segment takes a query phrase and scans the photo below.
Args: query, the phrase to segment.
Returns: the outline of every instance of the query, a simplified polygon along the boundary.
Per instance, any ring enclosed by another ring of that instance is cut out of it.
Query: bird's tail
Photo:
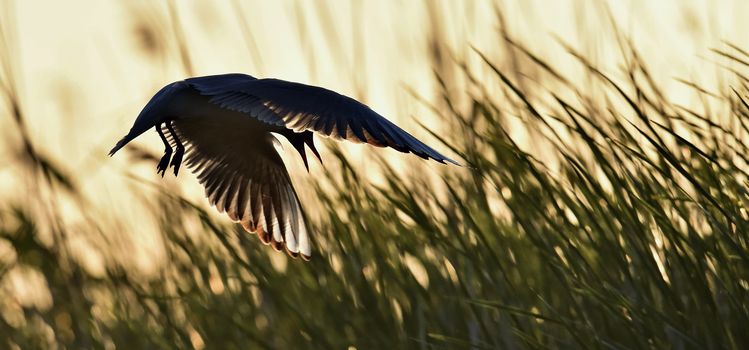
[[[320,162],[322,165],[322,160],[320,155],[315,146],[314,141],[313,135],[315,135],[310,131],[306,131],[299,133],[297,133],[291,130],[286,129],[282,132],[279,133],[287,138],[292,145],[298,152],[302,158],[306,169],[309,171],[309,168],[305,150],[305,145],[307,145]]]

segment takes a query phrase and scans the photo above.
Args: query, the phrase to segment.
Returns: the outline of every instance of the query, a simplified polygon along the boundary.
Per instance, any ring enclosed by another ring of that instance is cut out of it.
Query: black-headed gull
[[[367,143],[381,147],[391,147],[402,152],[415,154],[423,158],[458,164],[418,140],[365,105],[351,98],[323,88],[275,79],[259,79],[243,74],[226,74],[191,78],[169,84],[155,94],[140,113],[128,134],[120,140],[110,152],[110,156],[148,129],[155,128],[165,145],[165,154],[157,166],[157,171],[163,176],[168,167],[172,165],[177,176],[183,158],[205,188],[209,202],[236,222],[240,222],[247,231],[256,233],[263,243],[272,245],[276,250],[284,249],[293,257],[300,255],[307,261],[311,254],[311,246],[304,214],[284,163],[274,147],[275,138],[270,133],[277,133],[286,137],[303,158],[306,168],[305,144],[320,158],[313,142],[313,131],[332,138]]]

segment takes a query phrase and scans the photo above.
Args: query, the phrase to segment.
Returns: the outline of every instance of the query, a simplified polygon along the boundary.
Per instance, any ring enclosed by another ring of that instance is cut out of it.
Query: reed
[[[635,349],[746,348],[749,344],[749,281],[747,159],[749,80],[737,69],[731,87],[712,92],[691,81],[682,80],[706,101],[702,112],[672,103],[655,83],[636,49],[619,33],[622,70],[608,73],[561,39],[560,43],[586,73],[586,83],[575,82],[550,59],[535,53],[501,29],[497,35],[503,53],[491,55],[468,45],[459,53],[442,46],[437,25],[431,41],[438,103],[426,105],[440,117],[441,126],[424,128],[466,162],[466,168],[446,167],[409,159],[405,174],[380,157],[367,170],[353,165],[349,155],[329,142],[326,168],[310,182],[317,200],[313,229],[316,239],[315,257],[308,264],[269,252],[254,238],[164,185],[133,176],[133,182],[156,193],[137,204],[151,211],[168,263],[151,275],[138,274],[120,258],[128,248],[101,230],[112,216],[86,216],[84,225],[67,226],[59,200],[83,213],[92,210],[75,177],[83,175],[60,167],[61,161],[42,157],[43,141],[31,139],[25,129],[23,104],[14,87],[14,60],[2,49],[3,92],[19,138],[10,138],[0,146],[17,151],[15,160],[38,193],[24,202],[0,201],[0,278],[7,294],[14,279],[39,279],[44,289],[34,303],[5,297],[0,300],[0,345],[19,348],[273,348],[536,348]],[[185,70],[193,69],[178,13],[170,2],[172,37],[163,33],[147,36],[172,42]],[[71,233],[89,238],[104,267],[96,273],[76,254]],[[749,53],[730,43],[716,53],[741,67],[749,61]],[[131,154],[145,163],[157,160],[145,149]],[[532,147],[523,146],[519,133],[533,139]],[[377,171],[385,181],[373,183],[369,174]],[[159,32],[144,21],[139,29]],[[159,57],[169,45],[157,43]],[[256,45],[247,32],[247,47]]]

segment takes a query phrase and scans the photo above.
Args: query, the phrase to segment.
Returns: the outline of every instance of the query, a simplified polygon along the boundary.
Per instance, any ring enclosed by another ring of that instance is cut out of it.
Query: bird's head
[[[149,129],[168,120],[172,116],[168,112],[171,107],[171,101],[176,94],[184,90],[188,85],[184,82],[175,82],[165,86],[156,93],[140,112],[128,134],[123,137],[112,149],[109,154],[111,156],[128,143]]]

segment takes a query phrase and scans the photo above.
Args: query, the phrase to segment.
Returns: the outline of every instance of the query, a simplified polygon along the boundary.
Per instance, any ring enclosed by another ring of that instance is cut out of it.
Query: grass
[[[24,348],[261,348],[509,348],[660,349],[746,348],[749,344],[749,288],[747,160],[747,135],[749,131],[749,80],[736,70],[733,84],[713,93],[684,79],[706,103],[702,112],[671,103],[651,80],[647,65],[626,40],[621,40],[623,70],[607,73],[565,43],[560,42],[588,73],[587,86],[576,84],[553,64],[500,31],[504,54],[492,57],[473,48],[461,56],[451,51],[434,60],[439,104],[430,107],[441,116],[445,133],[433,134],[465,160],[467,167],[435,167],[410,159],[408,172],[395,171],[384,159],[375,163],[386,181],[374,185],[367,170],[353,166],[347,155],[331,144],[324,175],[313,183],[321,215],[315,224],[316,256],[307,264],[271,254],[256,239],[158,184],[157,199],[144,198],[140,204],[152,210],[168,263],[153,275],[143,276],[105,255],[118,241],[100,230],[97,217],[88,219],[84,235],[101,239],[105,265],[102,274],[92,273],[76,255],[68,239],[79,229],[61,224],[59,198],[76,198],[76,208],[84,213],[89,207],[73,176],[39,154],[24,127],[24,115],[13,91],[12,70],[5,61],[5,92],[24,147],[19,151],[24,167],[46,203],[0,203],[1,280],[40,278],[49,294],[49,303],[24,303],[0,297],[1,346]],[[741,48],[731,45],[719,55],[741,66],[749,57]],[[188,46],[178,45],[181,58],[189,61]],[[533,147],[523,146],[519,131],[533,140]],[[545,85],[526,77],[528,70],[535,71]],[[470,101],[470,108],[457,108],[458,101]],[[420,175],[437,170],[434,180]]]

